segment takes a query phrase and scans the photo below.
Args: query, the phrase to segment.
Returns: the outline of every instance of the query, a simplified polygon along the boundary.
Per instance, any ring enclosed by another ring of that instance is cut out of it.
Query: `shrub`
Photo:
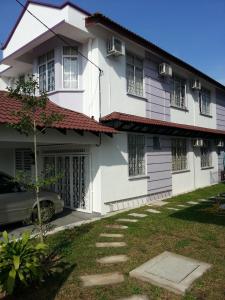
[[[40,282],[43,280],[46,271],[43,262],[47,256],[47,245],[43,243],[34,244],[30,240],[30,232],[24,232],[19,240],[14,237],[10,240],[7,232],[5,230],[2,234],[3,239],[0,242],[0,288],[8,294],[12,294],[16,288],[22,285],[27,286],[34,282]]]

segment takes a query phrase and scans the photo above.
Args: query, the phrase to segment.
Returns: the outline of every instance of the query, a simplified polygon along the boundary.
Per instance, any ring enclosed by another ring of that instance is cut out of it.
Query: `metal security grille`
[[[201,168],[204,168],[212,166],[212,162],[211,149],[211,144],[209,140],[204,140],[203,145],[203,147],[201,147]]]
[[[201,113],[206,115],[210,115],[210,109],[211,99],[211,95],[210,91],[204,88],[202,88],[202,89],[199,93],[199,99],[200,111]]]
[[[83,156],[79,156],[81,157],[73,157],[73,207],[75,208],[79,208],[86,209],[86,203],[85,198],[86,194],[85,187],[85,157]]]
[[[16,171],[30,172],[31,170],[32,165],[33,161],[32,154],[32,150],[30,149],[16,149],[15,152],[15,165]]]
[[[145,136],[141,135],[128,135],[128,156],[129,172],[129,176],[133,176],[144,175],[145,173]]]
[[[185,170],[187,169],[187,144],[185,139],[172,139],[172,171],[176,171]]]
[[[143,96],[143,60],[142,60],[135,56],[129,53],[127,53],[126,58],[126,62],[127,90],[128,93],[133,94],[139,96]]]
[[[173,90],[171,96],[171,105],[180,108],[185,109],[186,105],[185,101],[186,95],[186,81],[183,79],[179,77],[175,76],[173,79]]]

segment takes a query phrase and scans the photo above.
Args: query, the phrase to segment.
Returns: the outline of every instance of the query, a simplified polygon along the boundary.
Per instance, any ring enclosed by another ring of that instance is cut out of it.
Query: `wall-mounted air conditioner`
[[[125,54],[125,46],[124,42],[120,39],[114,36],[112,36],[107,42],[107,56],[120,56]]]
[[[224,147],[224,141],[223,140],[219,140],[216,142],[216,146],[222,148]]]
[[[161,63],[160,65],[159,63],[159,73],[160,75],[172,77],[172,68],[169,64],[165,63]]]
[[[193,80],[192,85],[192,89],[195,90],[201,90],[201,82],[198,80]]]
[[[196,147],[203,147],[203,140],[201,139],[195,139],[193,142],[193,146]]]

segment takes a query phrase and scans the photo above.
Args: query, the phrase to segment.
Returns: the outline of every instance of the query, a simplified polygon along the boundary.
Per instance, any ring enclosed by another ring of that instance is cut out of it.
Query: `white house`
[[[61,194],[66,207],[87,212],[98,212],[104,214],[110,211],[137,206],[153,200],[160,199],[217,183],[223,168],[223,156],[225,133],[225,86],[193,67],[99,13],[91,14],[71,3],[67,2],[59,6],[32,1],[28,1],[3,48],[3,58],[0,65],[0,149],[0,170],[13,175],[19,170],[32,170],[32,146],[31,139],[8,127],[7,123],[13,122],[11,111],[18,107],[17,101],[9,98],[6,91],[6,87],[14,84],[18,78],[33,74],[39,79],[39,86],[48,92],[49,100],[49,107],[64,114],[65,118],[59,125],[48,129],[46,133],[40,137],[38,146],[39,160],[43,167],[50,163],[54,168],[56,173],[60,170],[64,175],[52,189]],[[47,27],[40,23],[37,18],[41,20]]]

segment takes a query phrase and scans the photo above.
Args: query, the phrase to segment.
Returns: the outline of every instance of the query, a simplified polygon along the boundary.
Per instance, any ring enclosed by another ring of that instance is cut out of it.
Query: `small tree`
[[[28,80],[20,80],[16,82],[15,88],[9,87],[8,89],[10,97],[17,99],[21,104],[20,110],[14,111],[11,113],[18,118],[18,122],[15,124],[10,124],[11,127],[17,130],[22,134],[24,134],[27,136],[32,136],[34,153],[34,157],[35,175],[34,182],[32,185],[35,192],[35,197],[37,205],[38,219],[39,226],[40,236],[41,241],[43,241],[43,233],[41,209],[40,205],[39,196],[40,188],[46,184],[43,179],[39,178],[39,172],[37,156],[37,144],[38,136],[45,131],[47,127],[51,127],[54,123],[59,121],[63,119],[63,115],[47,110],[47,103],[48,99],[45,91],[39,91],[39,85],[37,80],[33,76],[29,76]],[[39,96],[37,97],[37,92],[39,92]]]

